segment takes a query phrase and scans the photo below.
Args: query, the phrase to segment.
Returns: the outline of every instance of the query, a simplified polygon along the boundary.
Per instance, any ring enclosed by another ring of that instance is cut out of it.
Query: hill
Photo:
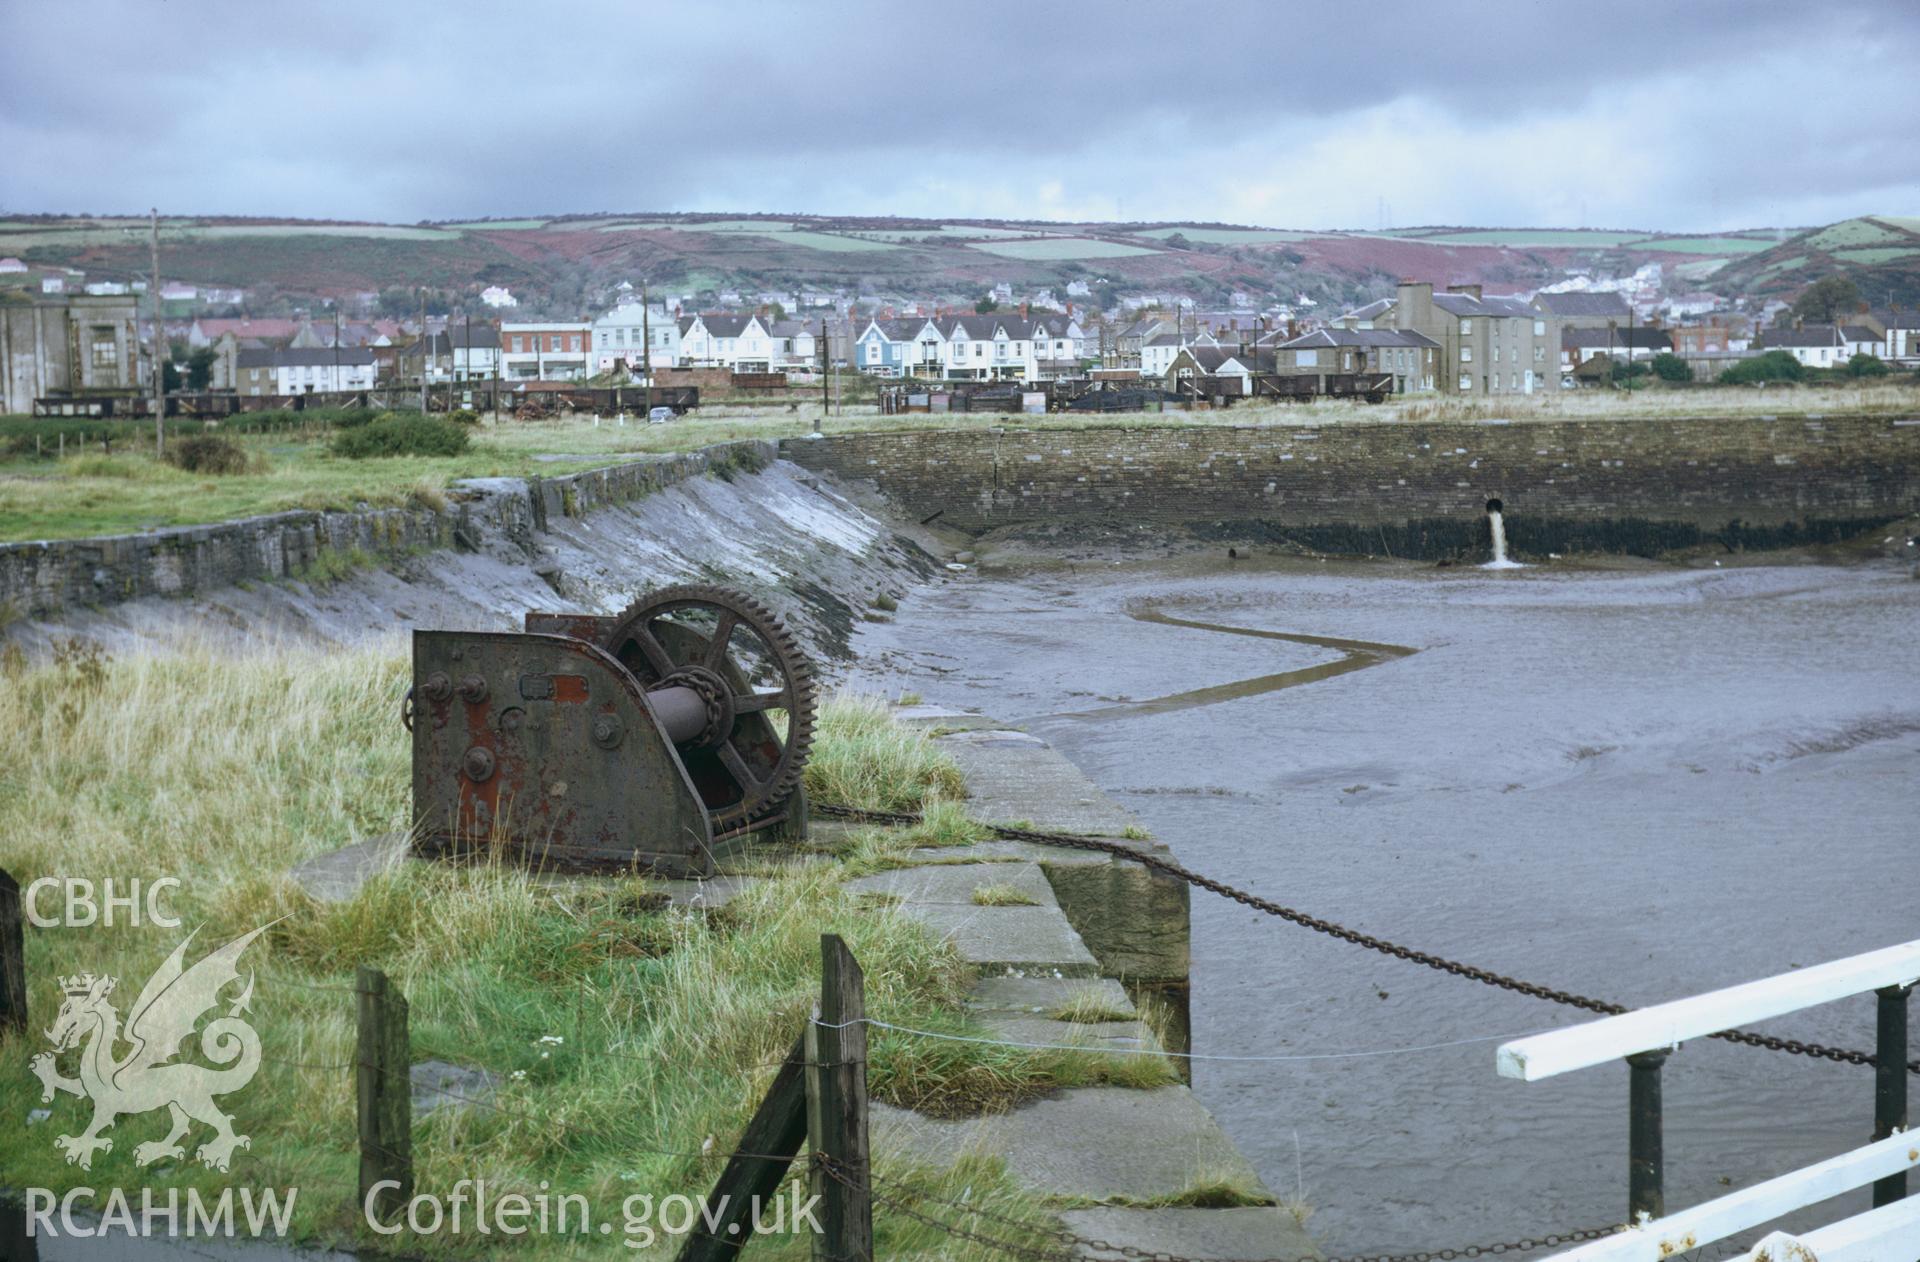
[[[784,292],[799,289],[967,299],[1002,281],[1022,292],[1079,281],[1120,292],[1167,290],[1211,303],[1237,290],[1291,299],[1298,292],[1331,306],[1378,296],[1402,275],[1516,290],[1551,281],[1576,262],[1628,270],[1653,259],[1694,271],[1771,250],[1780,234],[1742,233],[1708,237],[1643,232],[1523,228],[1425,227],[1380,233],[1285,230],[1224,224],[973,221],[773,215],[593,215],[403,225],[229,218],[162,220],[162,268],[169,280],[250,288],[262,302],[421,286],[457,294],[496,284],[510,286],[531,310],[565,315],[592,306],[618,281],[650,282],[659,292],[694,297],[725,289]],[[132,278],[147,266],[143,220],[88,217],[22,217],[0,222],[0,251],[36,263],[77,267],[96,277]]]
[[[1908,308],[1920,305],[1920,218],[1883,216],[1858,217],[1799,233],[1778,245],[1734,261],[1715,277],[1716,288],[1725,292],[1759,298],[1790,298],[1813,282],[1835,273],[1852,279],[1862,294],[1876,307],[1892,302]]]

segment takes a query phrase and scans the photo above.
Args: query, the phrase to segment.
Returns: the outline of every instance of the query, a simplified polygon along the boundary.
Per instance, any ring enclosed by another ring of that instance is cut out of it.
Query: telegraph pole
[[[420,330],[418,344],[421,349],[420,402],[420,409],[424,417],[428,414],[428,366],[431,354],[431,344],[428,336],[424,298],[424,288],[417,290]]]
[[[822,413],[823,421],[829,415],[831,404],[831,388],[829,367],[830,361],[830,351],[827,319],[823,316],[820,323],[820,356],[822,395]]]
[[[644,281],[641,288],[642,304],[643,356],[642,354],[643,382],[646,392],[644,396],[647,401],[647,407],[650,412],[653,405],[651,364],[650,313],[648,303],[648,288]]]
[[[164,455],[164,425],[165,401],[163,352],[165,344],[163,312],[160,295],[160,282],[158,256],[157,208],[150,208],[150,250],[151,272],[150,282],[154,322],[152,338],[153,376],[152,384],[154,404],[156,456]]]

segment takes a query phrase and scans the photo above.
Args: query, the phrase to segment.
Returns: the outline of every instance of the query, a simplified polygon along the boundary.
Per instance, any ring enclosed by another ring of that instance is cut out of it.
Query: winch
[[[415,850],[427,855],[504,854],[540,867],[641,870],[669,876],[712,876],[717,862],[769,829],[805,829],[805,803],[801,783],[818,705],[815,678],[793,635],[766,606],[748,594],[720,587],[688,584],[646,594],[616,616],[529,611],[523,634],[416,630],[413,639],[413,681],[402,716],[411,733]]]

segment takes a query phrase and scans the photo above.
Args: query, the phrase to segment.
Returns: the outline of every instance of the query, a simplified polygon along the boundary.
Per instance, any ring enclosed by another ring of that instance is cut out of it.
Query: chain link
[[[1336,939],[1403,960],[1494,987],[1602,1015],[1616,1015],[1629,1011],[1625,1006],[1565,990],[1548,987],[1395,943],[1291,908],[1191,870],[1175,862],[1120,841],[989,824],[984,826],[1000,838],[1056,847],[1105,853],[1135,862],[1264,913]],[[1738,1030],[1725,1030],[1709,1036],[1729,1042],[1854,1065],[1875,1066],[1878,1060],[1871,1053]],[[823,816],[851,821],[904,826],[922,822],[919,813],[865,809],[830,803],[816,803],[810,809]],[[1920,1057],[1908,1062],[1908,1071],[1920,1075]]]

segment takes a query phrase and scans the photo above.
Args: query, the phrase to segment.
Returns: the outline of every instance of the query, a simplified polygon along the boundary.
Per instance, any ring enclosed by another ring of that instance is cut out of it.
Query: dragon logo
[[[240,1015],[248,1010],[253,988],[252,973],[223,1016],[214,1017],[200,1033],[200,1052],[218,1068],[172,1062],[202,1016],[216,1008],[221,991],[241,978],[235,964],[245,948],[270,926],[262,926],[211,953],[188,969],[183,964],[191,933],[152,976],[134,1002],[123,1030],[118,1012],[109,1000],[118,979],[89,973],[60,979],[65,998],[53,1028],[44,1033],[56,1050],[35,1055],[29,1065],[43,1085],[43,1103],[62,1092],[93,1101],[93,1120],[80,1136],[59,1135],[54,1143],[70,1163],[89,1170],[96,1152],[111,1152],[113,1141],[101,1135],[118,1117],[168,1108],[172,1124],[165,1139],[138,1144],[133,1155],[142,1166],[186,1155],[181,1141],[195,1120],[213,1128],[215,1134],[196,1151],[198,1159],[213,1170],[227,1171],[235,1149],[251,1147],[249,1137],[234,1133],[231,1117],[216,1106],[213,1098],[235,1092],[249,1084],[262,1061],[259,1035]],[[78,1077],[61,1077],[55,1057],[79,1046]],[[122,1042],[131,1049],[119,1056]]]

